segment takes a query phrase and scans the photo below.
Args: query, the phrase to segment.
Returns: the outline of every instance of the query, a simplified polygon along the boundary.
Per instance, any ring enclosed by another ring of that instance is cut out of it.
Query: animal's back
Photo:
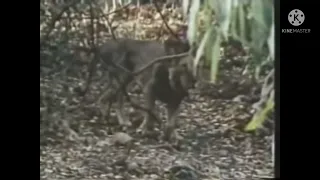
[[[100,48],[100,53],[106,62],[112,61],[125,67],[125,61],[131,61],[134,66],[134,71],[140,68],[144,65],[158,57],[165,56],[166,54],[164,46],[161,42],[153,41],[136,40],[132,39],[126,39],[123,38],[115,40],[109,40],[103,44]]]

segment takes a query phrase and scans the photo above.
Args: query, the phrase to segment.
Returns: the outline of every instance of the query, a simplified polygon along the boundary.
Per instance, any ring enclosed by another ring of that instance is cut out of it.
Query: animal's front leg
[[[150,83],[146,85],[145,93],[146,107],[149,111],[153,112],[155,104],[155,100],[156,100],[153,89],[153,85],[154,84]],[[142,132],[144,134],[153,130],[154,126],[154,121],[155,121],[152,116],[151,116],[149,112],[144,112],[144,119],[142,123],[139,128]]]
[[[177,125],[176,119],[179,112],[179,104],[181,103],[176,103],[174,104],[168,104],[167,107],[167,122],[164,133],[164,139],[167,140],[175,139],[179,139],[180,137],[176,134],[175,129]]]

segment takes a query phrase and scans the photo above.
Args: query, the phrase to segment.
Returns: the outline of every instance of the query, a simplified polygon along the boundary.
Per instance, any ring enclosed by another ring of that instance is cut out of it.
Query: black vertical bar
[[[275,44],[275,73],[275,122],[276,120],[275,127],[275,154],[274,158],[275,172],[275,178],[280,178],[280,1],[276,0],[275,1]]]
[[[320,32],[318,26],[318,11],[319,3],[316,1],[280,0],[280,8],[275,12],[280,14],[278,19],[276,37],[280,39],[280,43],[277,39],[276,80],[276,110],[277,114],[276,133],[276,176],[280,177],[280,83],[280,70],[281,72],[281,91],[282,109],[281,120],[286,123],[282,127],[282,155],[282,178],[284,178],[284,170],[288,169],[286,176],[293,176],[300,179],[297,175],[301,174],[304,179],[312,179],[312,172],[318,172],[312,169],[317,167],[306,161],[312,161],[314,157],[308,158],[316,153],[314,143],[318,142],[317,135],[318,130],[312,130],[318,127],[314,125],[313,119],[318,119],[318,114],[319,110],[317,105],[311,105],[319,102],[315,99],[318,95],[319,91],[315,82],[319,82],[318,77],[319,69],[315,62],[319,60],[318,36]],[[281,54],[278,50],[281,45]],[[273,1],[278,4],[278,0]],[[281,62],[281,71],[279,67]],[[305,154],[303,151],[307,151]]]

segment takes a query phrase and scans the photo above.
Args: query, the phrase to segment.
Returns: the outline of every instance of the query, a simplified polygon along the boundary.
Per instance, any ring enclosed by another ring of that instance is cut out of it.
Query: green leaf
[[[254,115],[254,116],[247,126],[245,127],[245,131],[251,131],[255,130],[260,127],[261,127],[264,121],[266,120],[268,113],[272,111],[274,107],[274,91],[272,91],[270,96],[267,102],[266,107],[257,111]]]
[[[233,2],[232,0],[214,0],[212,4],[214,6],[217,18],[217,21],[220,26],[223,35],[226,40],[228,37],[229,30],[231,17],[232,13],[231,13]]]
[[[207,0],[208,6],[213,10],[215,10],[215,3],[216,5],[215,0]],[[216,12],[215,11],[215,13],[216,13]]]
[[[182,4],[183,12],[184,16],[187,16],[189,8],[190,0],[183,0]]]
[[[187,35],[190,45],[191,45],[195,42],[197,29],[197,14],[199,10],[200,6],[200,1],[198,0],[192,0],[192,2],[190,10],[190,14],[189,19],[190,17],[188,24],[188,30]]]
[[[200,43],[198,50],[197,48],[196,56],[193,62],[193,72],[196,77],[197,71],[197,67],[204,52],[205,46],[206,48],[207,41],[208,41],[213,30],[213,26],[209,28],[206,32]]]
[[[274,23],[273,21],[270,31],[270,35],[268,39],[269,57],[270,56],[272,60],[274,60],[275,54],[275,44],[274,39],[275,39],[274,35],[274,31],[275,27],[274,28]]]
[[[207,40],[205,47],[205,64],[209,66],[211,62],[211,56],[212,46],[214,42],[213,43],[212,36],[212,32],[209,38],[208,36],[209,40]],[[209,6],[205,6],[204,11],[205,17],[204,21],[206,30],[207,29],[211,29],[210,28],[212,25],[213,18],[212,13],[212,11]]]
[[[253,0],[255,1],[251,1],[251,8],[252,16],[258,23],[261,28],[266,28],[266,25],[264,17],[264,11],[266,7],[265,8],[263,1],[265,0]]]
[[[212,48],[214,44],[214,37],[213,33],[210,33],[210,37],[209,35],[207,42],[206,40],[205,51],[205,65],[206,65],[210,66],[211,62],[212,54]]]
[[[212,52],[211,57],[212,57],[211,62],[211,81],[214,83],[216,83],[218,71],[220,58],[220,51],[221,37],[221,33],[217,33],[214,42],[214,44],[212,48]]]
[[[243,6],[239,6],[238,9],[239,26],[240,36],[241,39],[246,39],[246,16],[244,11]]]
[[[238,29],[237,24],[238,23],[237,20],[238,8],[234,8],[232,12],[231,13],[231,20],[230,25],[231,23],[230,28],[230,33],[232,37],[234,37],[238,36],[237,27]]]
[[[272,27],[273,15],[273,5],[272,1],[268,0],[254,0],[256,1],[251,1],[252,24],[252,29],[251,33],[252,41],[252,46],[256,48],[254,50],[258,51],[262,51],[262,48],[268,39],[270,32],[269,33],[271,25]]]

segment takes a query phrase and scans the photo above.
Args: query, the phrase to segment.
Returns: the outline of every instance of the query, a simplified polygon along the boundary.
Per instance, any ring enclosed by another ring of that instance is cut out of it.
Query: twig
[[[117,12],[122,10],[128,7],[131,3],[130,1],[129,3],[128,3],[121,7],[113,11],[106,14],[103,13],[102,15],[96,16],[96,18],[99,18],[111,15],[112,14],[117,13]],[[84,15],[83,19],[88,19],[91,18],[87,16],[90,16],[86,13],[83,13]],[[99,6],[96,2],[92,2],[96,5]]]
[[[170,55],[157,58],[147,64],[135,72],[131,73],[134,77],[135,76],[141,73],[153,65],[162,61],[175,60],[179,60],[184,57],[188,56],[191,53],[189,52],[185,52],[187,53],[182,53],[174,55]]]
[[[90,24],[91,28],[90,26],[91,30],[90,36],[91,38],[91,47],[92,49],[96,49],[95,43],[95,39],[94,34],[95,34],[94,21],[95,17],[94,16],[93,10],[92,3],[89,3],[90,11]]]
[[[49,29],[45,36],[40,41],[40,48],[44,42],[46,42],[49,37],[49,36],[53,30],[57,21],[60,19],[64,12],[68,10],[69,8],[73,6],[80,1],[78,0],[74,0],[74,1],[66,5],[62,9],[59,14],[58,14],[52,19],[51,23],[49,23],[48,27]]]
[[[113,23],[110,22],[108,16],[107,18],[108,14],[106,16],[104,13],[100,8],[98,8],[99,12],[103,15],[100,16],[105,19],[107,23],[107,24],[109,27],[109,29],[113,39],[116,40],[115,34],[114,33],[112,29],[112,25],[111,24]],[[97,5],[96,1],[95,3],[94,1],[95,5]],[[125,6],[121,7],[124,8],[125,8]],[[128,6],[130,3],[127,5]]]
[[[88,51],[93,52],[94,52],[94,58],[91,62],[89,66],[89,70],[88,71],[89,73],[85,89],[84,90],[82,93],[83,97],[82,101],[83,101],[88,91],[92,80],[93,74],[95,70],[96,64],[101,57],[97,57],[101,55],[100,54],[99,50],[95,45],[94,39],[94,35],[93,14],[93,8],[91,2],[90,5],[90,11],[91,29],[92,29],[91,36],[91,49]],[[121,8],[105,15],[104,14],[100,8],[98,8],[101,13],[102,13],[102,17],[104,17],[107,21],[110,26],[109,22],[108,18],[106,16],[110,14],[114,13],[130,5],[132,3],[129,3],[127,4]],[[124,71],[126,71],[127,70],[123,68],[116,64],[112,61],[111,64],[123,70]],[[111,29],[110,30],[114,40],[116,40],[116,38],[113,32],[111,26],[109,29]]]
[[[113,11],[108,13],[105,15],[103,13],[103,16],[107,16],[113,14],[126,8],[132,3],[130,2],[126,4],[120,8],[117,9]]]
[[[90,13],[91,19],[90,17],[91,29],[91,35],[91,49],[95,49],[94,54],[94,58],[91,62],[88,69],[89,73],[87,81],[87,84],[85,90],[83,92],[83,98],[81,102],[85,99],[85,96],[89,89],[90,84],[91,84],[93,73],[95,70],[95,68],[98,56],[99,52],[97,52],[98,50],[95,45],[94,30],[94,23],[93,8],[91,2],[90,4]]]
[[[158,13],[159,13],[161,18],[163,21],[166,27],[167,29],[168,27],[168,29],[173,36],[178,40],[180,40],[179,36],[175,33],[173,31],[169,26],[166,21],[165,18],[161,12],[159,7],[157,3],[158,2],[154,2],[154,4]]]

